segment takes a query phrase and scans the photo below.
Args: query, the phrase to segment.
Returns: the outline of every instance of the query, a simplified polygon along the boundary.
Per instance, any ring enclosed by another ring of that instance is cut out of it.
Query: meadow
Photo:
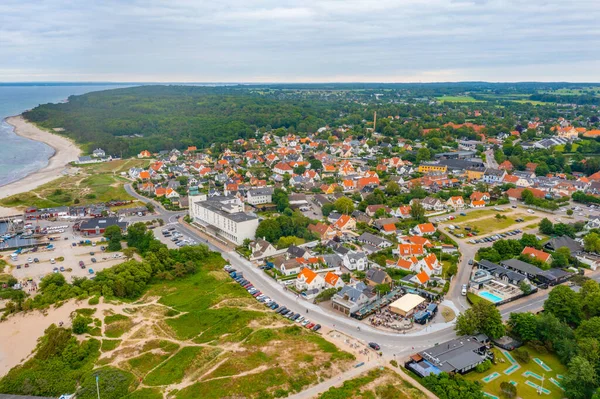
[[[29,207],[33,206],[39,208],[92,204],[117,200],[135,200],[124,190],[124,185],[128,180],[120,176],[120,172],[125,172],[132,167],[147,167],[150,161],[144,160],[131,159],[127,160],[119,160],[108,162],[78,166],[78,170],[74,175],[63,176],[32,191],[18,194],[0,200],[0,205],[7,207]],[[133,203],[132,207],[140,204]]]

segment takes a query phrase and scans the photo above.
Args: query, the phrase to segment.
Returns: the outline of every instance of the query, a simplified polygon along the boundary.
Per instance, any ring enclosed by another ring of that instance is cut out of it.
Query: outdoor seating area
[[[399,331],[404,331],[409,329],[413,327],[412,315],[408,317],[400,315],[392,311],[388,308],[377,310],[369,319],[369,324],[375,327],[380,327],[387,328]]]

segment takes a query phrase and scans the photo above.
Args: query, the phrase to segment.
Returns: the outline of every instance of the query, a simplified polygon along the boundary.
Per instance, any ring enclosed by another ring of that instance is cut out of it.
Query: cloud
[[[4,0],[0,6],[0,47],[3,59],[0,81],[31,80],[221,81],[239,82],[270,81],[427,81],[481,79],[499,81],[542,80],[598,81],[600,33],[600,4],[596,1],[579,0],[575,1],[553,0],[525,2],[518,0],[259,0],[221,0],[217,2],[186,0],[89,0],[83,3],[64,0]]]

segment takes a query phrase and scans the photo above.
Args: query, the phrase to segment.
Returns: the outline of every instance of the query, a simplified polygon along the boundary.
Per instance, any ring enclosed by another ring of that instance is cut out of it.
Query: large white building
[[[255,188],[249,189],[246,196],[246,200],[249,204],[254,205],[264,204],[272,202],[272,196],[274,191],[273,187],[266,187],[262,188]]]
[[[190,202],[189,213],[193,221],[203,226],[215,235],[226,239],[239,245],[242,245],[245,239],[254,239],[256,230],[259,223],[258,219],[255,215],[244,212],[244,205],[237,197],[229,196],[215,196],[208,198],[204,197],[202,200]]]

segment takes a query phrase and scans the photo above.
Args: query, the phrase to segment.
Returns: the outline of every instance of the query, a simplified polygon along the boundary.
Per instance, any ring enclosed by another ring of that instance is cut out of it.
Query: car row
[[[188,238],[178,231],[177,231],[175,227],[171,227],[163,230],[162,229],[162,233],[165,238],[169,238],[174,244],[180,247],[188,245],[195,245],[196,242]]]
[[[313,323],[299,313],[278,304],[275,301],[264,294],[259,290],[248,280],[244,278],[243,273],[238,271],[230,265],[225,265],[224,270],[237,282],[252,296],[260,303],[262,303],[282,316],[303,326],[313,331],[317,331],[321,328],[320,324]]]
[[[507,238],[510,236],[514,236],[522,233],[522,230],[518,229],[510,231],[493,235],[492,236],[469,240],[468,242],[472,244],[475,244],[493,242],[502,239]]]

